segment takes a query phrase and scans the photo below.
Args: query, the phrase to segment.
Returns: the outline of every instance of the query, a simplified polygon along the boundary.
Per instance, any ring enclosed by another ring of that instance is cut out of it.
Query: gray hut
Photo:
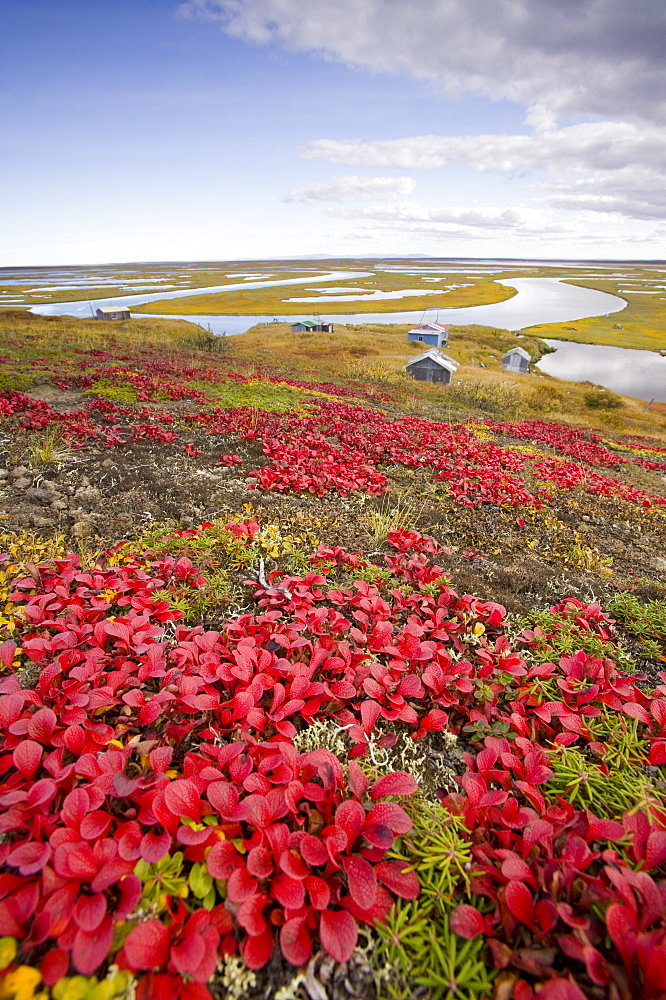
[[[111,320],[126,320],[130,319],[130,312],[129,308],[117,306],[115,307],[110,306],[106,307],[99,307],[96,311],[96,319],[108,321]]]
[[[404,368],[408,375],[418,380],[449,384],[453,375],[459,364],[436,348],[431,349],[411,359]]]
[[[421,342],[428,345],[440,348],[448,345],[449,327],[435,322],[431,322],[414,328],[408,332],[408,340],[411,341]]]
[[[522,348],[515,347],[502,356],[502,367],[507,370],[522,373],[528,373],[531,359],[531,355]]]

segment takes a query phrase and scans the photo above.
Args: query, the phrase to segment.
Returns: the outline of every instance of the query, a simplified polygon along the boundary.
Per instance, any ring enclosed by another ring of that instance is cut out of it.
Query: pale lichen
[[[250,990],[255,988],[257,982],[255,973],[246,967],[241,958],[235,955],[226,956],[218,966],[221,981],[227,991],[225,1000],[245,1000]]]

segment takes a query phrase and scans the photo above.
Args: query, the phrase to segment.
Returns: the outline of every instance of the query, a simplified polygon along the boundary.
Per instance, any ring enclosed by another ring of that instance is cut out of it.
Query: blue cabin
[[[431,322],[419,326],[409,331],[408,336],[409,341],[421,342],[429,346],[440,348],[448,345],[449,327],[435,322]]]

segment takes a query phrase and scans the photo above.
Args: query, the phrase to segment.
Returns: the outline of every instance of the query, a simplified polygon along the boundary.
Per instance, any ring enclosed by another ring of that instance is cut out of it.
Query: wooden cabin
[[[334,332],[334,328],[333,323],[316,320],[304,320],[293,323],[291,328],[293,332]]]
[[[431,349],[413,358],[404,366],[404,370],[412,377],[418,380],[440,383],[447,385],[451,382],[452,376],[459,364],[454,360],[435,348]]]
[[[528,373],[531,359],[531,355],[521,347],[515,347],[502,356],[502,367],[507,370],[522,373]]]
[[[412,329],[408,333],[408,340],[411,341],[421,342],[430,346],[440,348],[448,345],[449,327],[435,322],[424,324]]]
[[[109,306],[107,307],[99,307],[96,311],[96,319],[105,321],[114,320],[126,320],[130,319],[130,309],[126,307],[114,306]]]

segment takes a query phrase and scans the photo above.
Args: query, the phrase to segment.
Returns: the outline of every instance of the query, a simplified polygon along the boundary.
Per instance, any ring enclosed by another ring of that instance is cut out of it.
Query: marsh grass
[[[321,311],[327,314],[343,314],[369,312],[394,312],[398,310],[434,310],[439,306],[460,307],[496,303],[513,297],[516,293],[514,289],[486,278],[443,274],[436,284],[410,274],[375,271],[370,277],[355,277],[323,284],[314,277],[312,283],[318,289],[329,284],[336,289],[355,289],[364,288],[353,301],[327,301],[321,304]],[[301,284],[252,289],[242,288],[231,291],[189,296],[178,300],[177,311],[181,314],[208,314],[215,313],[233,315],[258,314],[289,315],[309,314],[311,302],[313,309],[319,310],[319,299],[327,293]],[[164,299],[135,307],[134,311],[155,314],[168,314],[174,312],[174,300]],[[441,294],[414,295],[391,299],[369,299],[368,295],[375,291],[392,292],[405,288],[431,293],[441,290]],[[447,285],[460,283],[462,276],[465,286],[447,291]],[[305,302],[287,301],[295,298],[310,300]]]

